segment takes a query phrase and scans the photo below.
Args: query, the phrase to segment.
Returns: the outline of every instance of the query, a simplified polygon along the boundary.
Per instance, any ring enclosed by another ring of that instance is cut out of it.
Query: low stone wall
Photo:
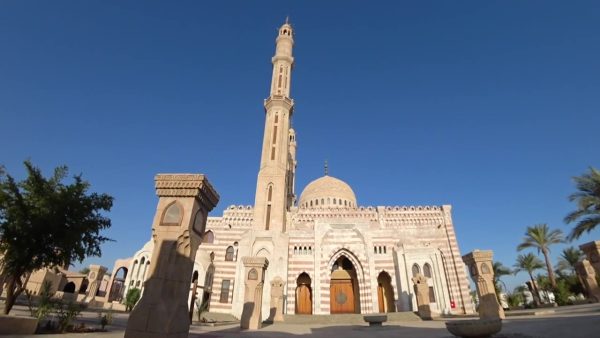
[[[0,335],[30,334],[34,334],[37,329],[38,319],[31,317],[24,317],[14,316],[0,315]]]

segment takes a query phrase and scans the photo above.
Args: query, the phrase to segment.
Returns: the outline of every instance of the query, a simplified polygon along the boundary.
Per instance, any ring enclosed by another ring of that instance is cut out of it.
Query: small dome
[[[342,180],[327,175],[313,181],[307,185],[300,196],[299,205],[300,208],[321,207],[333,208],[346,207],[355,207],[357,206],[355,194],[350,186]]]

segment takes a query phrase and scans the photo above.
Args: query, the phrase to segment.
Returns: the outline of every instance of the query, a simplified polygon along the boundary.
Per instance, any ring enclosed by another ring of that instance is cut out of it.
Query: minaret
[[[276,51],[272,59],[273,69],[270,96],[264,101],[265,113],[265,126],[260,167],[258,174],[254,213],[254,229],[286,232],[286,214],[295,201],[294,186],[296,161],[295,157],[296,149],[295,133],[291,127],[291,117],[293,112],[294,102],[290,97],[291,72],[294,64],[292,50],[294,42],[292,26],[286,21],[279,30],[276,42]]]

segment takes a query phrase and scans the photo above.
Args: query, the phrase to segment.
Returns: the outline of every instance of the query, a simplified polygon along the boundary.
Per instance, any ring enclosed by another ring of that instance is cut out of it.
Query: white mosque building
[[[270,281],[278,277],[285,281],[285,313],[289,315],[415,311],[417,306],[411,279],[417,272],[428,278],[432,310],[441,313],[470,313],[474,311],[469,292],[469,283],[456,238],[450,205],[432,206],[360,206],[350,184],[326,174],[308,184],[297,199],[295,190],[296,156],[296,135],[290,124],[295,106],[290,94],[293,58],[294,32],[292,26],[286,22],[278,31],[275,54],[272,59],[273,71],[269,97],[265,101],[265,129],[254,206],[230,206],[219,217],[209,217],[203,241],[198,250],[194,266],[194,280],[198,286],[198,302],[206,302],[211,312],[229,313],[240,318],[244,297],[242,256],[263,256],[269,260],[264,293],[270,295]],[[130,287],[144,288],[154,243],[150,240],[129,259],[117,260],[113,270],[112,291],[108,291],[108,300],[120,300]],[[263,300],[263,318],[269,317],[269,299],[267,295]]]

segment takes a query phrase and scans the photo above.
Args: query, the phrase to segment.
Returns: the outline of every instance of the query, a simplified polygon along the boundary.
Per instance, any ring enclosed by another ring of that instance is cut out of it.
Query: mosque
[[[434,312],[449,314],[474,313],[474,308],[469,293],[469,283],[456,238],[450,205],[432,206],[360,206],[350,184],[327,174],[309,183],[297,199],[295,184],[297,139],[291,124],[295,103],[290,94],[293,65],[294,30],[287,21],[278,31],[275,54],[272,58],[273,70],[269,97],[264,101],[265,125],[261,158],[257,181],[254,206],[230,206],[219,217],[209,217],[203,239],[196,256],[191,291],[198,304],[203,304],[212,312],[229,313],[239,318],[242,312],[244,296],[244,269],[241,256],[265,256],[269,262],[265,278],[264,295],[270,295],[270,281],[280,277],[284,282],[284,308],[287,315],[416,311],[417,305],[411,278],[418,273],[427,278],[431,307]],[[107,293],[108,301],[121,300],[128,289],[135,287],[143,290],[154,244],[150,239],[132,258],[117,260],[113,270],[111,288]],[[263,318],[269,317],[269,296],[263,298]]]

